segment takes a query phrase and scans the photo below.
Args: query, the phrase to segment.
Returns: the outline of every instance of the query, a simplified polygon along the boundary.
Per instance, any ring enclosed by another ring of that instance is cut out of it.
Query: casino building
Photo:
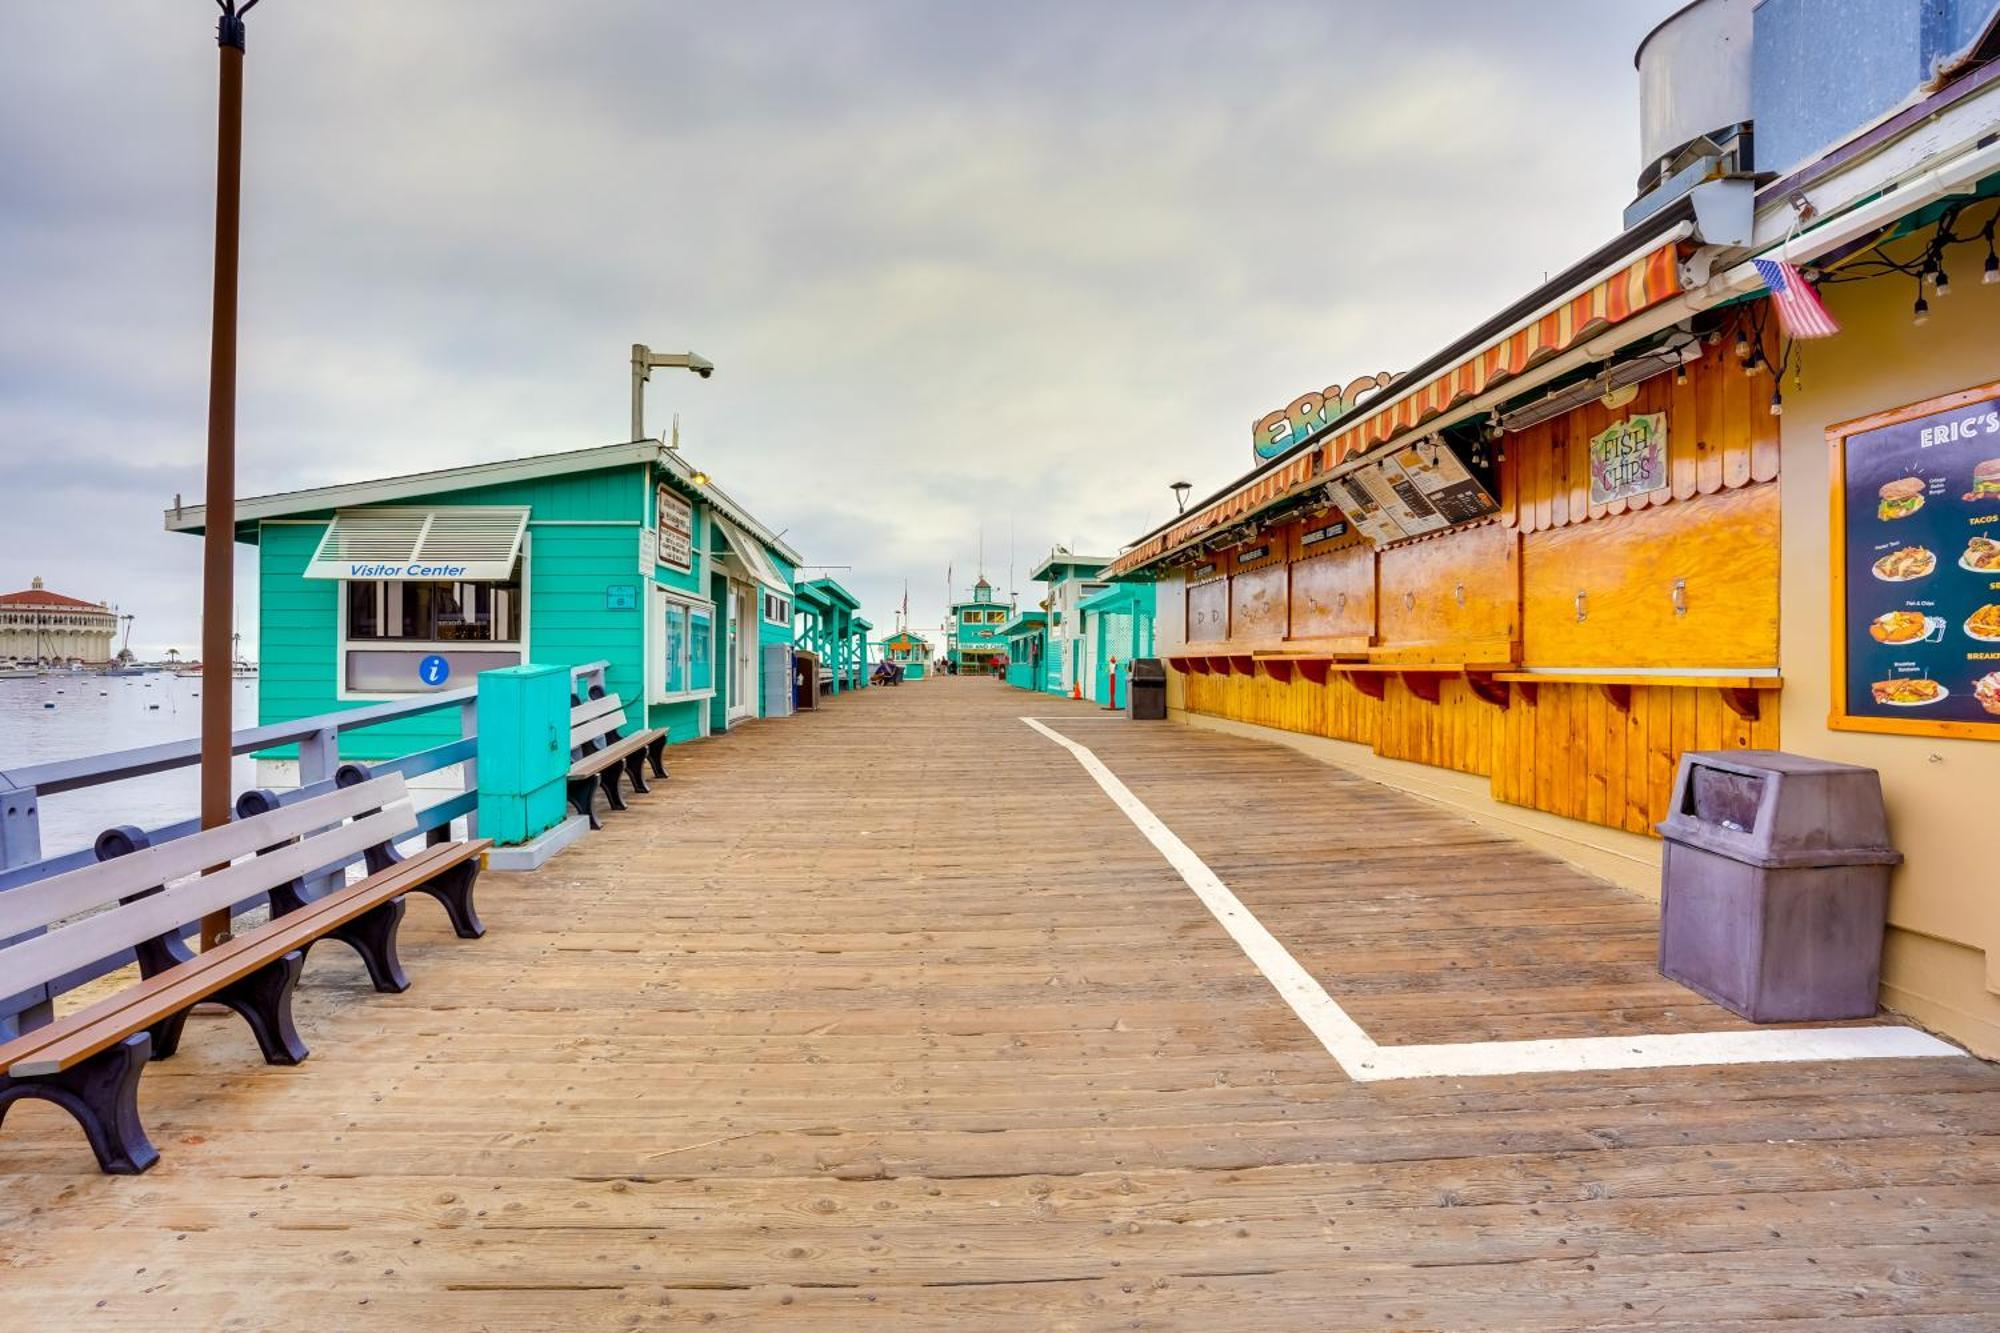
[[[0,596],[0,660],[9,659],[24,664],[43,663],[97,665],[111,661],[119,616],[108,604],[71,597],[45,589],[43,578],[36,576],[28,588]]]

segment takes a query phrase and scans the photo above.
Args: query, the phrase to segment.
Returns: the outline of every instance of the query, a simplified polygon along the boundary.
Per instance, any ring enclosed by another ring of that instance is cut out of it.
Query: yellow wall
[[[1922,328],[1912,324],[1913,283],[1905,278],[1828,285],[1825,300],[1845,331],[1833,338],[1804,345],[1800,383],[1786,377],[1782,438],[1783,468],[1781,652],[1783,675],[1781,730],[1785,749],[1878,768],[1882,774],[1894,841],[1908,858],[1893,879],[1884,981],[1886,1003],[1993,1056],[2000,1056],[2000,853],[1992,840],[2000,818],[2000,742],[1834,732],[1825,725],[1831,700],[1828,451],[1825,426],[2000,378],[2000,285],[1980,285],[1978,246],[1960,246],[1946,256],[1954,279],[1950,296],[1929,298],[1933,316]]]

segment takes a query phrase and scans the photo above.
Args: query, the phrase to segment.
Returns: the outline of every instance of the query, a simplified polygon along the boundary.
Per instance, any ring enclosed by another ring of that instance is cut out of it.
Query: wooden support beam
[[[1632,687],[1629,683],[1619,682],[1600,682],[1598,687],[1603,696],[1612,707],[1622,713],[1630,712]]]
[[[1327,681],[1331,663],[1325,660],[1308,659],[1299,661],[1298,668],[1300,675],[1313,684],[1324,685]]]
[[[1511,700],[1510,689],[1506,682],[1498,680],[1491,673],[1477,672],[1468,672],[1466,678],[1469,688],[1476,698],[1502,709],[1508,708]]]
[[[1289,682],[1293,677],[1294,662],[1289,659],[1264,659],[1263,664],[1267,673],[1272,679],[1282,682]]]

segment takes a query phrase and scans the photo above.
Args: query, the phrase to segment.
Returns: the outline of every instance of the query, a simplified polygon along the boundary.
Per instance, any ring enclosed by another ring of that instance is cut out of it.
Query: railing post
[[[35,787],[15,787],[0,780],[0,869],[10,869],[41,860],[39,830],[39,797]],[[8,1040],[26,1030],[42,1026],[52,1020],[52,1002],[46,985],[39,985],[11,996],[0,996],[0,1041]]]
[[[339,766],[338,731],[327,725],[299,740],[299,785],[301,789],[320,782],[332,781]],[[305,877],[307,893],[317,897],[338,887],[346,880],[344,867],[315,872]]]
[[[478,728],[477,717],[477,697],[462,702],[459,707],[461,737],[466,740],[476,737]],[[465,791],[478,792],[478,765],[476,753],[462,762]],[[476,807],[465,816],[468,838],[478,837],[478,815]]]

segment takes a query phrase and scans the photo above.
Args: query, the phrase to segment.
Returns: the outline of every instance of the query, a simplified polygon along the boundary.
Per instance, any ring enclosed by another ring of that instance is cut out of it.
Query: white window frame
[[[710,616],[712,638],[716,608],[710,600],[653,582],[655,599],[647,611],[647,662],[646,699],[649,704],[671,704],[709,700],[715,693],[714,687],[667,692],[663,683],[666,675],[664,617],[663,602],[679,605],[689,612],[704,612]],[[687,659],[684,665],[683,680],[693,680],[692,632],[691,627],[685,639]]]
[[[336,589],[336,645],[333,665],[335,696],[339,702],[376,702],[408,699],[435,692],[423,689],[389,692],[350,690],[347,685],[347,657],[349,650],[432,651],[442,654],[459,651],[506,651],[502,641],[491,641],[484,647],[474,641],[432,641],[377,638],[351,639],[349,635],[348,587],[352,582],[379,583],[378,579],[332,580]],[[522,537],[519,555],[519,576],[521,611],[521,637],[517,645],[517,665],[532,661],[530,650],[532,639],[531,616],[531,532]],[[469,582],[490,582],[494,580],[462,580]]]
[[[792,603],[790,599],[768,589],[763,588],[762,617],[764,623],[789,630],[791,626]],[[772,605],[775,601],[778,607],[778,614],[774,616],[772,612]]]

